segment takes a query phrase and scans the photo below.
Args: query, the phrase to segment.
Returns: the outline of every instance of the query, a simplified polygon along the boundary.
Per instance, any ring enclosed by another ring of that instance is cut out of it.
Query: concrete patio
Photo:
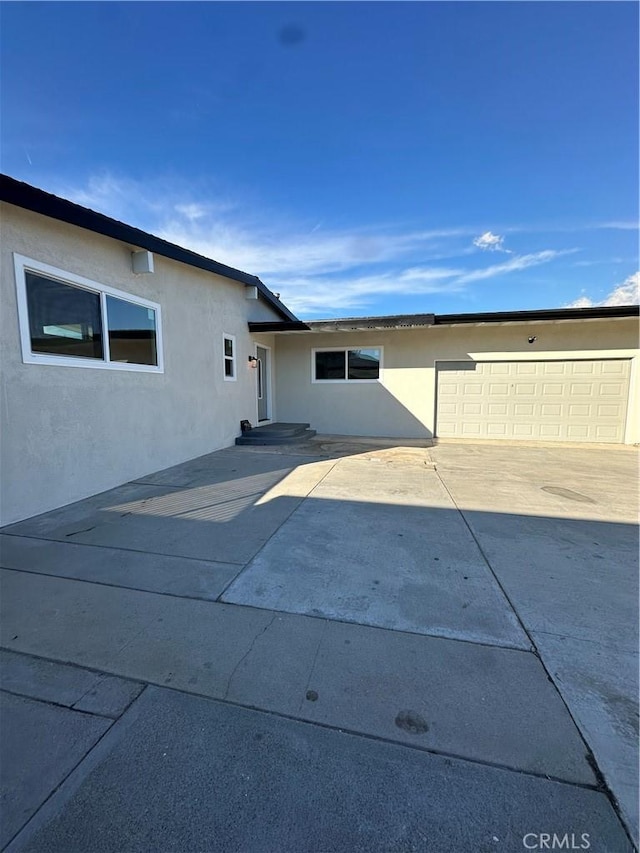
[[[401,442],[320,436],[303,445],[222,450],[2,530],[0,546],[2,573],[2,830],[0,844],[9,851],[314,851],[518,851],[526,834],[588,835],[592,851],[630,851],[637,836],[637,690],[638,608],[637,452],[623,447]]]

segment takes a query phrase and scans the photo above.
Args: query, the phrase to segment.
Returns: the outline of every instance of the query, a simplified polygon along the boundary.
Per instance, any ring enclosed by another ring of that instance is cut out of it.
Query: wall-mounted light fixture
[[[249,367],[256,369],[258,365],[258,359],[254,356],[250,356],[248,357]]]
[[[529,336],[528,339],[528,343],[531,344],[535,343],[537,340],[537,336]]]

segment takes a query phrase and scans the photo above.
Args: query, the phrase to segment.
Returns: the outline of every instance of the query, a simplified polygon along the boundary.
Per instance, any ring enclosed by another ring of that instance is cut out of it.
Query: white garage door
[[[437,373],[437,398],[436,435],[442,437],[623,443],[624,437],[631,361],[622,359],[602,360],[495,362],[439,362]]]

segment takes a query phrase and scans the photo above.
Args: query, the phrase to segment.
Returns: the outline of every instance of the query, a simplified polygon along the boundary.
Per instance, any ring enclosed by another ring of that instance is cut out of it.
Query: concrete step
[[[293,435],[299,434],[310,427],[310,423],[292,423],[277,422],[266,425],[254,427],[250,432],[253,434],[270,435],[272,434],[280,436]]]
[[[306,441],[315,435],[317,431],[309,429],[309,423],[275,423],[258,427],[244,433],[236,439],[236,445],[273,445],[295,443],[300,443]]]

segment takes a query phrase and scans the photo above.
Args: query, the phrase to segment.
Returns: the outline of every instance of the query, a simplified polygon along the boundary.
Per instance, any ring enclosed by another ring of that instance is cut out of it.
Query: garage
[[[624,443],[630,378],[631,359],[602,359],[597,360],[495,361],[473,361],[439,362],[437,366],[436,431],[438,437],[584,442]]]

